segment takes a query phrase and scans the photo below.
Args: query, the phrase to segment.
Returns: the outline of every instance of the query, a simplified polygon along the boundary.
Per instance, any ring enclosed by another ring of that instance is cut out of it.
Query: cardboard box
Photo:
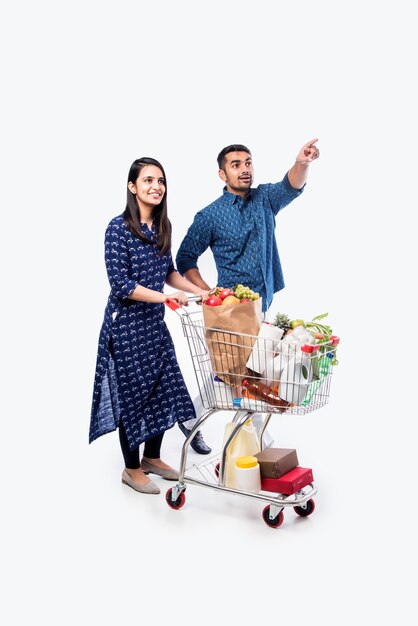
[[[291,495],[299,491],[307,485],[313,482],[313,476],[312,469],[298,466],[279,478],[261,478],[261,491],[269,491],[279,493],[286,495]]]
[[[279,478],[293,469],[298,466],[298,457],[295,449],[267,448],[266,449],[254,455],[258,460],[260,467],[260,472],[261,478]]]

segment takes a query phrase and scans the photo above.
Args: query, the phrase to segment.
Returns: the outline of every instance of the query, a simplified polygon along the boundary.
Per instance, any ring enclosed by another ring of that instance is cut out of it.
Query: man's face
[[[224,169],[219,170],[219,176],[226,184],[228,191],[242,196],[245,196],[252,184],[253,180],[254,172],[251,155],[246,152],[232,152],[227,154],[225,160]]]

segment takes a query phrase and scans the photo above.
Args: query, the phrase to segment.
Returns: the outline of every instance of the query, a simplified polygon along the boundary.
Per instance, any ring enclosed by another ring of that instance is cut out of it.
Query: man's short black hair
[[[232,144],[222,149],[217,158],[219,169],[223,169],[225,162],[225,158],[228,153],[235,152],[247,152],[251,157],[251,152],[246,146],[239,144]]]

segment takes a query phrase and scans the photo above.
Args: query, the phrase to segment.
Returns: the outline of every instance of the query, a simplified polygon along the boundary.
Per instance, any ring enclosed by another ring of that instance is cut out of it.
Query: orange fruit
[[[234,296],[232,295],[230,295],[223,299],[222,304],[223,305],[233,304],[237,304],[240,303],[240,300]]]

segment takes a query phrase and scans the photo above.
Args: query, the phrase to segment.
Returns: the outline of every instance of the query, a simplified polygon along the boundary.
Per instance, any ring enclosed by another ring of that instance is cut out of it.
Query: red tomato
[[[225,288],[221,290],[219,294],[219,299],[220,297],[222,301],[223,300],[227,297],[232,295],[233,296],[235,295],[233,290],[232,290],[229,288]]]
[[[222,299],[214,295],[212,295],[206,300],[204,304],[211,306],[217,306],[222,305]]]
[[[242,299],[241,298],[240,303],[247,302],[251,302],[251,300],[247,299],[243,298],[245,299]]]

